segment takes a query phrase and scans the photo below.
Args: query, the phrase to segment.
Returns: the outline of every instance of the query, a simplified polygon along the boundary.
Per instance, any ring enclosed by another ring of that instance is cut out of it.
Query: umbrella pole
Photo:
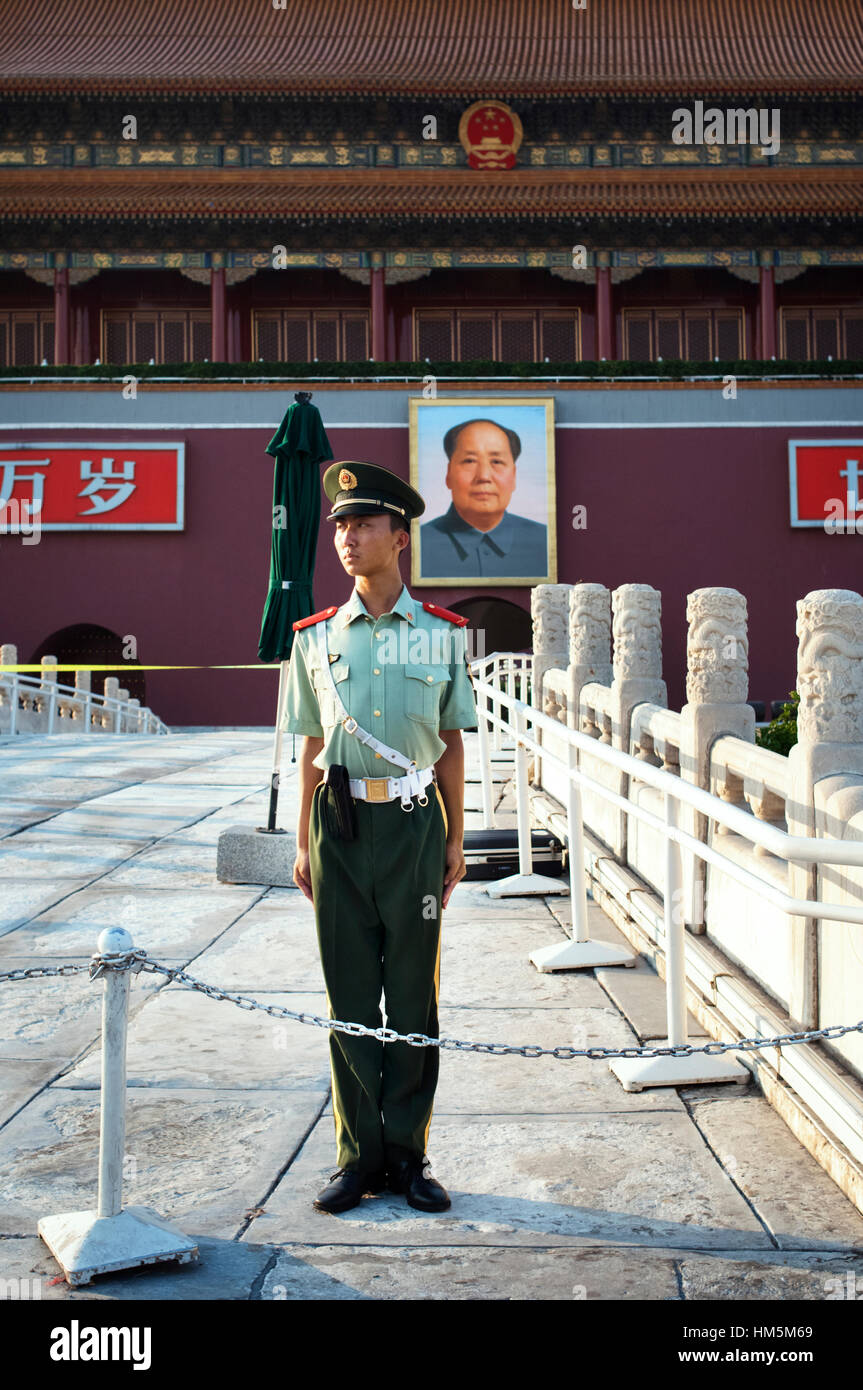
[[[283,718],[287,687],[288,661],[281,661],[280,666],[280,673],[272,767],[268,820],[267,827],[257,827],[261,833],[287,833],[283,830],[278,830],[276,824],[283,732],[281,727]]]

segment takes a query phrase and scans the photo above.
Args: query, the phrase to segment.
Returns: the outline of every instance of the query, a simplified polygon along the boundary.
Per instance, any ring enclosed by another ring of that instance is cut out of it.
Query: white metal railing
[[[664,899],[664,917],[669,1044],[686,1044],[685,932],[681,904],[683,886],[682,849],[686,849],[787,914],[863,925],[863,907],[793,897],[772,881],[735,862],[679,825],[682,804],[786,861],[816,864],[842,864],[863,868],[863,843],[795,836],[649,762],[617,749],[584,732],[565,727],[523,700],[506,696],[511,719],[503,720],[499,713],[503,692],[481,673],[481,666],[491,675],[507,668],[505,654],[496,653],[483,663],[473,663],[481,760],[486,766],[490,727],[496,726],[514,741],[520,878],[528,879],[532,872],[529,796],[525,757],[528,749],[553,764],[567,776],[567,830],[574,943],[588,942],[587,889],[584,867],[584,824],[581,789],[588,789],[659,832],[664,837],[666,869]],[[578,751],[663,793],[664,816],[639,805],[589,775],[575,762]],[[494,826],[490,775],[482,778],[483,815],[486,826]],[[542,732],[567,745],[565,759],[537,737]]]
[[[87,689],[65,685],[48,679],[18,673],[0,674],[0,715],[8,707],[9,717],[0,723],[0,734],[16,735],[19,731],[21,712],[45,717],[44,726],[28,732],[58,733],[58,724],[63,723],[63,731],[74,723],[76,732],[106,731],[120,733],[169,734],[168,726],[149,709],[125,699],[94,693]]]

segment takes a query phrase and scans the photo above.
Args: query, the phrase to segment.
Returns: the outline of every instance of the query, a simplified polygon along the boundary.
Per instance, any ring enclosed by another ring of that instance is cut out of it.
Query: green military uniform
[[[331,837],[324,800],[333,793],[323,781],[314,790],[309,827],[310,877],[330,1016],[379,1028],[383,991],[388,1028],[437,1036],[441,909],[445,863],[446,821],[442,798],[434,781],[403,809],[403,800],[354,800],[358,835],[351,841]],[[404,777],[404,768],[360,742],[344,728],[342,714],[323,669],[318,627],[325,622],[328,663],[341,703],[363,731],[414,761],[419,770],[431,767],[447,749],[438,730],[474,727],[476,712],[462,628],[428,610],[403,587],[392,610],[376,619],[370,615],[355,588],[348,602],[298,629],[290,662],[283,730],[325,739],[315,766],[345,765],[352,779],[373,779],[370,798],[393,789],[383,779]],[[373,1173],[393,1158],[424,1155],[438,1074],[439,1050],[330,1032],[330,1051],[339,1167]],[[363,465],[349,464],[359,475]]]

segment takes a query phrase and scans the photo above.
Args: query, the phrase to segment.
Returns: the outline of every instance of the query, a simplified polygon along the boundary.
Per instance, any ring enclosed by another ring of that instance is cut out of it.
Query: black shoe
[[[420,1211],[435,1212],[444,1211],[451,1206],[450,1198],[442,1185],[423,1170],[429,1166],[428,1157],[415,1157],[389,1161],[387,1168],[387,1186],[390,1192],[406,1195],[407,1204]]]
[[[348,1210],[359,1204],[366,1193],[378,1193],[384,1188],[385,1174],[381,1171],[371,1173],[348,1169],[341,1169],[330,1178],[327,1186],[318,1195],[313,1204],[316,1209],[334,1214]]]

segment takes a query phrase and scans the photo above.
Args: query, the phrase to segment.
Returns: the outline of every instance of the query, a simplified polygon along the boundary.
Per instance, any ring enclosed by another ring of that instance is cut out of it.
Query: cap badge
[[[357,478],[349,469],[342,469],[339,473],[338,478],[340,489],[345,490],[352,490],[357,487]]]

